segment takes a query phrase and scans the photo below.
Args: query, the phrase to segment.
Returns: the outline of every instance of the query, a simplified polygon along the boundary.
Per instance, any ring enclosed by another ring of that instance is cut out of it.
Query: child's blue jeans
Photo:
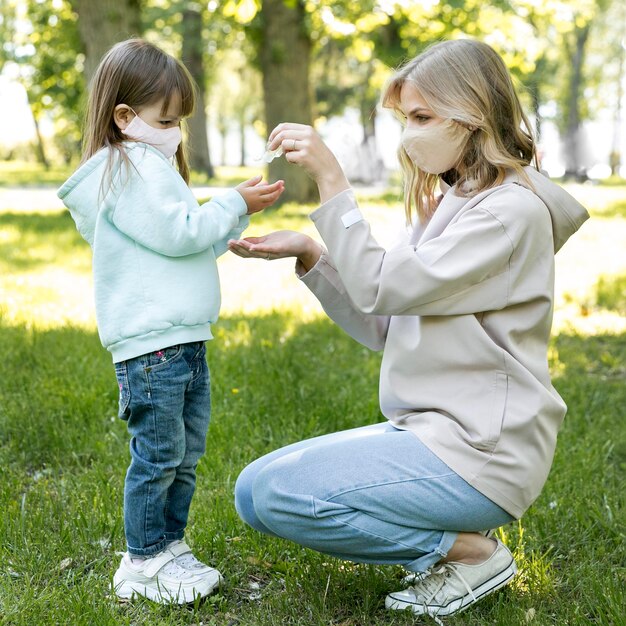
[[[447,554],[460,531],[477,531],[495,528],[512,521],[511,515],[473,488],[438,458],[413,434],[383,423],[319,437],[290,445],[264,456],[247,466],[240,475],[235,486],[235,505],[242,519],[258,531],[288,539],[318,551],[351,561],[381,564],[400,564],[412,571],[424,571]]]
[[[126,421],[131,438],[130,443],[131,462],[126,475],[124,494],[124,521],[128,553],[148,556],[161,551],[169,542],[183,538],[196,480],[196,466],[205,449],[207,431],[210,419],[210,384],[204,341],[170,347],[115,364],[116,374],[120,390],[119,416]]]

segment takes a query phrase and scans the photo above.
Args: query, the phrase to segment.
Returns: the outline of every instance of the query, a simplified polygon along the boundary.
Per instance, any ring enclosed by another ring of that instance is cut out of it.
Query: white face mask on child
[[[440,174],[449,170],[457,163],[471,131],[453,120],[446,120],[441,123],[424,128],[414,129],[406,128],[402,134],[402,144],[409,157],[416,167],[431,174]]]
[[[166,158],[170,158],[175,154],[182,139],[181,128],[177,126],[165,129],[154,128],[141,119],[137,113],[133,110],[135,116],[124,130],[120,131],[134,140],[143,142],[153,146],[163,153]]]

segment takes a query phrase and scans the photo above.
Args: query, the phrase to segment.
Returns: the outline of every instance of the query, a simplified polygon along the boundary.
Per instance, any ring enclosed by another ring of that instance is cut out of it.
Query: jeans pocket
[[[131,396],[128,375],[127,362],[123,361],[115,364],[115,371],[119,389],[119,396],[118,417],[124,420],[128,420],[130,414],[129,407]]]
[[[183,349],[183,344],[179,345],[175,345],[152,352],[145,355],[145,369],[147,373],[170,362],[179,357],[182,353]]]

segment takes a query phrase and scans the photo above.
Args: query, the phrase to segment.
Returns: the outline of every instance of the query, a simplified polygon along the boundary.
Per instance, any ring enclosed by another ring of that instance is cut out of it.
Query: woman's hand
[[[247,213],[248,215],[259,212],[275,203],[284,191],[284,181],[279,180],[272,184],[261,184],[262,176],[256,176],[241,183],[235,187],[245,201],[248,208]]]
[[[310,177],[317,183],[320,193],[320,198],[322,203],[350,187],[343,171],[336,158],[315,130],[310,126],[292,123],[280,123],[271,133],[268,140],[267,149],[272,150],[282,146],[287,161],[303,167]]]
[[[231,251],[239,256],[246,258],[262,258],[268,260],[291,257],[296,257],[300,262],[306,271],[310,270],[317,262],[322,252],[322,247],[309,236],[293,231],[284,230],[275,232],[259,237],[250,237],[240,240],[229,240],[228,246]]]

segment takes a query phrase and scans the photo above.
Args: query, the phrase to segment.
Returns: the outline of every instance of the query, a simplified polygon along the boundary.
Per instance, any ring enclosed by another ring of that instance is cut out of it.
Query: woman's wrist
[[[305,250],[297,256],[297,260],[305,272],[307,272],[315,266],[319,259],[322,253],[322,249],[320,245],[309,237]]]
[[[345,175],[340,168],[338,171],[318,179],[317,183],[320,196],[320,202],[323,204],[338,194],[350,188],[350,185]]]

